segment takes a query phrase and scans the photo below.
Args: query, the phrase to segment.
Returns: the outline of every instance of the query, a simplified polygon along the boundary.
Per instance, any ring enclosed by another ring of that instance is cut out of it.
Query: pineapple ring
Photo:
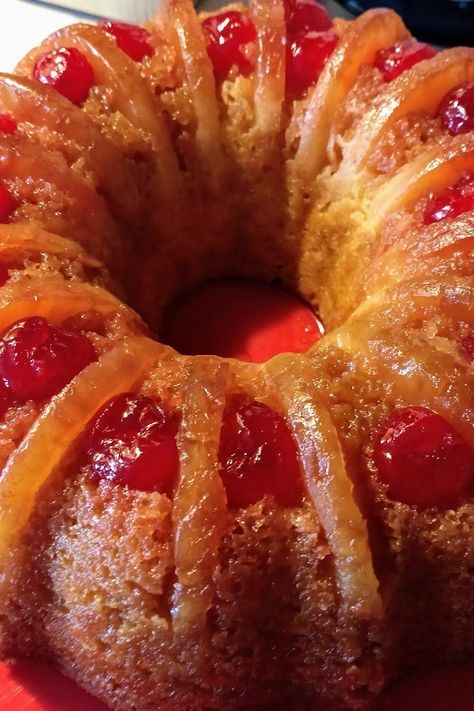
[[[400,239],[376,257],[366,275],[364,291],[366,295],[400,282],[400,271],[403,266],[404,281],[414,281],[425,278],[427,270],[433,269],[437,276],[449,277],[453,275],[468,276],[473,274],[474,266],[474,214],[464,215],[448,224],[444,221],[429,226],[419,233],[410,231],[407,240]]]
[[[173,41],[179,48],[186,78],[187,85],[196,120],[196,133],[195,137],[198,154],[202,163],[202,167],[209,178],[213,188],[218,189],[223,176],[224,166],[223,154],[220,142],[220,122],[215,83],[211,62],[208,56],[200,23],[191,0],[169,0],[166,5],[168,31],[173,33]]]
[[[16,255],[24,253],[35,253],[40,254],[45,253],[63,258],[79,261],[87,267],[98,269],[102,267],[101,262],[85,252],[79,244],[67,238],[54,234],[35,226],[16,224],[0,225],[0,256],[11,251]]]
[[[26,77],[31,77],[37,57],[46,52],[64,47],[75,47],[84,54],[91,65],[98,84],[106,86],[112,91],[112,110],[118,110],[134,126],[144,131],[148,135],[157,154],[157,161],[163,190],[177,187],[179,168],[165,121],[158,102],[152,101],[145,83],[135,62],[117,47],[114,39],[110,37],[100,28],[85,24],[76,24],[60,30],[49,37],[37,48],[31,51],[16,67],[15,72]]]
[[[466,212],[453,219],[437,221],[425,227],[420,231],[412,226],[400,233],[396,231],[389,234],[388,240],[386,235],[382,235],[382,239],[376,249],[371,267],[371,272],[375,272],[379,264],[386,258],[391,259],[391,254],[403,254],[402,259],[421,259],[436,254],[443,254],[444,250],[453,247],[462,247],[463,241],[474,237],[474,213]]]
[[[59,278],[55,279],[50,276],[47,286],[42,278],[26,278],[8,282],[0,289],[0,333],[16,321],[31,316],[41,316],[56,324],[60,324],[72,317],[86,312],[97,312],[105,317],[117,313],[129,314],[131,322],[142,324],[138,316],[128,307],[124,306],[120,300],[104,289],[81,282],[69,282]]]
[[[173,517],[175,533],[175,570],[178,582],[173,599],[172,620],[174,633],[185,641],[190,628],[204,638],[208,633],[207,614],[213,603],[214,587],[212,582],[213,574],[219,563],[218,552],[226,521],[226,493],[219,473],[218,452],[221,426],[224,408],[228,367],[227,363],[214,359],[212,366],[203,358],[188,358],[185,396],[182,408],[182,417],[178,440],[179,449],[181,453],[181,472],[173,503]],[[183,653],[193,655],[192,663],[199,665],[203,660],[193,656],[199,648],[193,644],[193,648]],[[205,377],[208,385],[203,389],[201,383]]]
[[[277,387],[292,424],[299,451],[305,485],[326,533],[329,545],[336,559],[336,567],[345,613],[352,617],[378,619],[382,618],[382,603],[378,590],[378,581],[374,571],[366,523],[353,497],[353,485],[348,476],[337,432],[314,386],[310,385],[314,380],[311,365],[302,363],[292,356],[284,355],[273,358],[266,366],[267,371]]]
[[[388,84],[383,96],[384,100],[367,113],[357,126],[350,144],[345,150],[340,170],[344,177],[353,179],[357,176],[361,179],[371,155],[378,144],[383,134],[394,122],[410,113],[422,110],[434,115],[441,101],[449,90],[464,82],[474,80],[474,49],[462,47],[458,47],[441,52],[430,60],[426,60],[412,67],[410,72],[404,73]]]
[[[455,321],[474,325],[474,276],[462,277],[451,276],[448,280],[446,276],[442,282],[425,280],[399,282],[370,295],[353,313],[346,324],[326,336],[324,345],[336,344],[342,348],[342,343],[347,340],[349,332],[359,331],[361,334],[369,323],[380,328],[397,326],[398,327],[407,326],[413,323],[432,319],[439,315],[445,315]],[[355,345],[351,350],[356,351],[360,347]],[[358,324],[356,328],[352,328],[354,324]]]
[[[45,228],[50,230],[48,213],[37,204],[36,190],[38,186],[46,187],[48,194],[53,193],[53,200],[60,194],[64,203],[59,210],[57,205],[51,210],[53,222],[58,210],[60,219],[68,222],[68,235],[88,248],[88,244],[98,252],[99,259],[106,256],[107,248],[103,246],[103,242],[110,241],[109,235],[116,236],[118,228],[103,200],[82,177],[70,169],[63,157],[58,155],[42,155],[36,146],[32,146],[26,135],[16,134],[12,136],[0,136],[0,148],[2,155],[0,166],[0,180],[11,182],[13,191],[17,190],[20,203],[12,218],[14,221],[17,214],[22,222],[29,213],[24,209],[31,205],[35,206],[35,219],[41,219]]]
[[[473,372],[472,367],[459,353],[456,343],[450,340],[433,336],[424,338],[420,336],[414,348],[410,332],[404,336],[402,329],[397,329],[397,346],[393,345],[394,326],[390,323],[388,329],[386,321],[381,325],[377,315],[372,321],[367,320],[363,325],[359,322],[339,330],[336,342],[338,347],[351,355],[357,354],[364,362],[364,372],[369,373],[376,369],[388,392],[389,388],[394,393],[400,406],[424,406],[442,414],[461,433],[471,447],[474,446],[474,417]]]
[[[305,121],[302,127],[300,141],[294,162],[294,170],[301,178],[305,184],[310,184],[328,161],[328,145],[330,141],[332,120],[337,107],[341,104],[354,83],[361,66],[373,64],[378,51],[410,36],[400,17],[389,9],[374,9],[368,11],[352,22],[342,36],[338,46],[329,60],[313,92],[308,107]]]
[[[256,73],[255,102],[255,125],[253,130],[259,135],[265,136],[266,141],[279,133],[282,120],[282,108],[285,97],[285,46],[284,41],[286,34],[284,8],[282,0],[250,0],[250,16],[256,29],[258,40],[258,57]]]
[[[65,144],[72,144],[75,148],[74,158],[81,157],[95,174],[104,194],[114,197],[118,194],[122,197],[118,206],[128,220],[137,214],[135,204],[138,199],[138,190],[132,180],[122,180],[120,166],[122,157],[119,151],[111,141],[105,141],[103,135],[88,114],[70,102],[55,90],[25,77],[14,76],[0,73],[0,103],[1,111],[15,116],[17,124],[25,123],[33,123],[35,127],[44,127],[49,131],[60,136]]]
[[[115,395],[133,388],[153,362],[160,357],[161,347],[150,339],[138,337],[127,339],[100,357],[98,361],[88,366],[71,381],[61,393],[52,399],[33,426],[25,439],[8,460],[0,480],[0,590],[6,585],[7,577],[6,570],[32,512],[38,491],[48,480],[61,461],[65,453],[84,430],[87,424],[102,405]],[[38,462],[42,462],[44,466],[38,467]]]
[[[375,230],[379,229],[388,214],[402,207],[406,206],[432,191],[437,192],[454,183],[464,171],[474,170],[474,135],[468,134],[454,137],[441,146],[437,146],[424,152],[389,180],[375,193],[368,209],[370,226]]]
[[[424,256],[423,260],[417,259],[416,255],[398,250],[392,253],[388,253],[389,257],[379,263],[373,273],[373,277],[368,283],[367,292],[382,290],[388,286],[394,286],[400,283],[400,265],[403,264],[405,281],[414,282],[423,279],[428,271],[439,279],[449,278],[454,275],[461,276],[474,276],[474,237],[469,237],[459,240],[459,244],[447,246],[433,255]]]

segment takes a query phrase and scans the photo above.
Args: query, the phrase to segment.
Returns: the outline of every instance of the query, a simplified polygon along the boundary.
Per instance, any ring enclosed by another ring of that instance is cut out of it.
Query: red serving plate
[[[211,343],[216,331],[220,334],[223,354],[228,355],[242,356],[242,349],[258,361],[268,357],[268,346],[278,351],[278,343],[283,344],[288,348],[289,340],[293,340],[295,352],[301,350],[303,344],[307,347],[308,330],[311,326],[311,319],[305,318],[300,305],[292,298],[282,308],[281,297],[270,289],[265,296],[265,289],[258,296],[252,288],[252,299],[245,309],[236,312],[235,299],[242,296],[230,284],[218,294],[214,291],[205,290],[199,300],[194,293],[191,301],[197,305],[193,312],[187,306],[181,316],[180,327],[174,329],[173,340],[184,341],[192,349],[190,329],[194,328],[200,343],[204,335]],[[0,711],[107,711],[107,707],[49,666],[32,662],[25,662],[8,666],[0,663]],[[377,704],[375,711],[474,711],[474,663],[466,665],[433,670],[414,675],[394,685]],[[222,321],[209,319],[209,312],[212,302],[219,304]],[[233,311],[234,315],[234,331],[228,328],[228,314]],[[292,321],[300,324],[299,332],[293,328]],[[228,335],[229,343],[222,342],[223,333]],[[317,324],[313,327],[316,334],[319,328]],[[253,313],[253,321],[248,317]],[[169,319],[174,320],[172,312]],[[295,319],[291,318],[292,309]],[[239,337],[235,339],[236,330]]]
[[[0,663],[0,710],[5,711],[108,711],[106,706],[82,690],[74,683],[46,665],[29,662],[10,666]],[[401,681],[388,690],[376,705],[375,711],[474,711],[474,663],[466,665],[432,670],[415,675]]]

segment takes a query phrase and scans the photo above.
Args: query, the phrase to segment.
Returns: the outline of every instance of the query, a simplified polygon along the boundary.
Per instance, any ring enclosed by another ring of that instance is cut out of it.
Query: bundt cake
[[[2,659],[37,658],[49,660],[116,710],[365,709],[389,680],[411,667],[468,659],[474,648],[474,48],[436,50],[412,38],[400,18],[390,10],[370,10],[354,21],[334,20],[314,0],[256,0],[198,17],[190,0],[170,0],[144,29],[121,23],[77,24],[53,34],[20,62],[14,75],[0,74],[0,459],[0,647]],[[159,342],[162,317],[169,300],[191,287],[226,276],[279,284],[311,305],[325,323],[326,335],[305,354],[281,354],[261,364],[208,355],[186,356]]]

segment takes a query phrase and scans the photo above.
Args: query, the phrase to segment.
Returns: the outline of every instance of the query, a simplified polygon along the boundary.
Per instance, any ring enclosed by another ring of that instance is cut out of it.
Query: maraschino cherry
[[[296,445],[288,425],[282,417],[266,405],[257,401],[243,402],[236,401],[227,406],[222,425],[219,458],[221,476],[228,496],[228,504],[232,509],[252,505],[268,495],[274,497],[277,503],[283,506],[297,506],[302,503],[303,489]]]
[[[311,32],[325,32],[331,29],[333,25],[332,20],[326,8],[314,0],[284,0],[285,18],[287,33],[292,36],[300,33]]]
[[[466,133],[470,131],[474,130],[474,81],[469,81],[462,84],[456,87],[446,94],[441,102],[437,112],[445,129],[453,136]]]
[[[474,210],[474,170],[463,174],[457,182],[441,191],[430,196],[424,210],[423,221],[425,225],[427,225],[447,219],[453,219],[467,212]]]
[[[0,180],[0,223],[6,223],[9,219],[14,211],[16,206],[16,201],[6,184]]]
[[[12,404],[17,403],[22,404],[29,400],[42,401],[49,399],[65,387],[79,372],[96,359],[96,353],[90,340],[84,334],[55,326],[42,317],[33,316],[14,323],[3,334],[0,341],[0,378],[4,385]]]
[[[413,40],[400,41],[389,47],[378,51],[375,59],[374,66],[381,72],[385,82],[390,82],[404,72],[423,60],[430,59],[436,55],[436,50],[430,45]]]
[[[308,88],[315,85],[328,59],[338,44],[338,37],[332,29],[325,32],[316,32],[312,31],[289,38],[287,48],[286,79],[286,91],[289,96],[300,98]]]
[[[105,20],[98,24],[106,33],[112,35],[115,39],[118,47],[136,62],[141,62],[146,57],[153,56],[154,50],[150,43],[151,33],[143,27],[123,22],[116,22]]]
[[[0,417],[4,417],[5,414],[12,405],[16,403],[12,400],[11,393],[9,393],[4,384],[0,380]]]
[[[316,83],[328,59],[338,43],[339,38],[332,28],[333,24],[330,16],[325,8],[313,0],[284,0],[287,36],[286,67],[286,93],[291,98],[301,98],[307,90]]]
[[[52,87],[74,104],[80,105],[85,102],[95,81],[93,69],[85,55],[75,47],[68,48],[64,47],[47,52],[38,58],[33,69],[33,76],[39,82]]]
[[[12,135],[16,132],[17,128],[17,124],[15,120],[11,116],[7,114],[0,114],[0,134]]]
[[[332,21],[326,9],[314,0],[285,0],[285,17],[287,36],[286,87],[288,94],[293,98],[300,98],[309,87],[315,84],[328,58],[337,44],[338,37],[332,28]],[[244,13],[233,10],[206,18],[202,23],[208,54],[212,62],[216,79],[220,82],[227,77],[232,67],[236,66],[240,74],[247,75],[253,70],[253,66],[246,53],[246,46],[257,39],[256,30],[250,18]]]
[[[215,77],[219,81],[223,81],[228,75],[232,67],[236,66],[240,74],[248,75],[253,67],[246,54],[245,47],[257,39],[256,31],[252,22],[246,14],[238,11],[228,11],[207,18],[202,21],[202,28],[206,39],[207,51],[213,65]]]
[[[137,490],[154,491],[170,495],[176,485],[179,469],[179,456],[176,443],[177,425],[176,418],[166,413],[158,401],[140,394],[123,393],[111,399],[95,417],[90,426],[86,444],[86,449],[93,472],[98,479],[105,480]]]
[[[474,458],[472,450],[465,440],[441,415],[424,407],[413,406],[394,409],[382,427],[374,444],[374,459],[379,479],[388,486],[388,494],[391,498],[406,504],[428,507],[446,508],[456,504],[472,483],[474,476]]]

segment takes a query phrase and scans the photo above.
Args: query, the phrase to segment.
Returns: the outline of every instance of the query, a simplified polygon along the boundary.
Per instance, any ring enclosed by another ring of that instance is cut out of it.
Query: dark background
[[[438,44],[449,46],[462,44],[470,46],[474,46],[474,0],[339,0],[340,4],[355,14],[372,7],[382,6],[391,7],[401,15],[412,33],[421,39]]]

